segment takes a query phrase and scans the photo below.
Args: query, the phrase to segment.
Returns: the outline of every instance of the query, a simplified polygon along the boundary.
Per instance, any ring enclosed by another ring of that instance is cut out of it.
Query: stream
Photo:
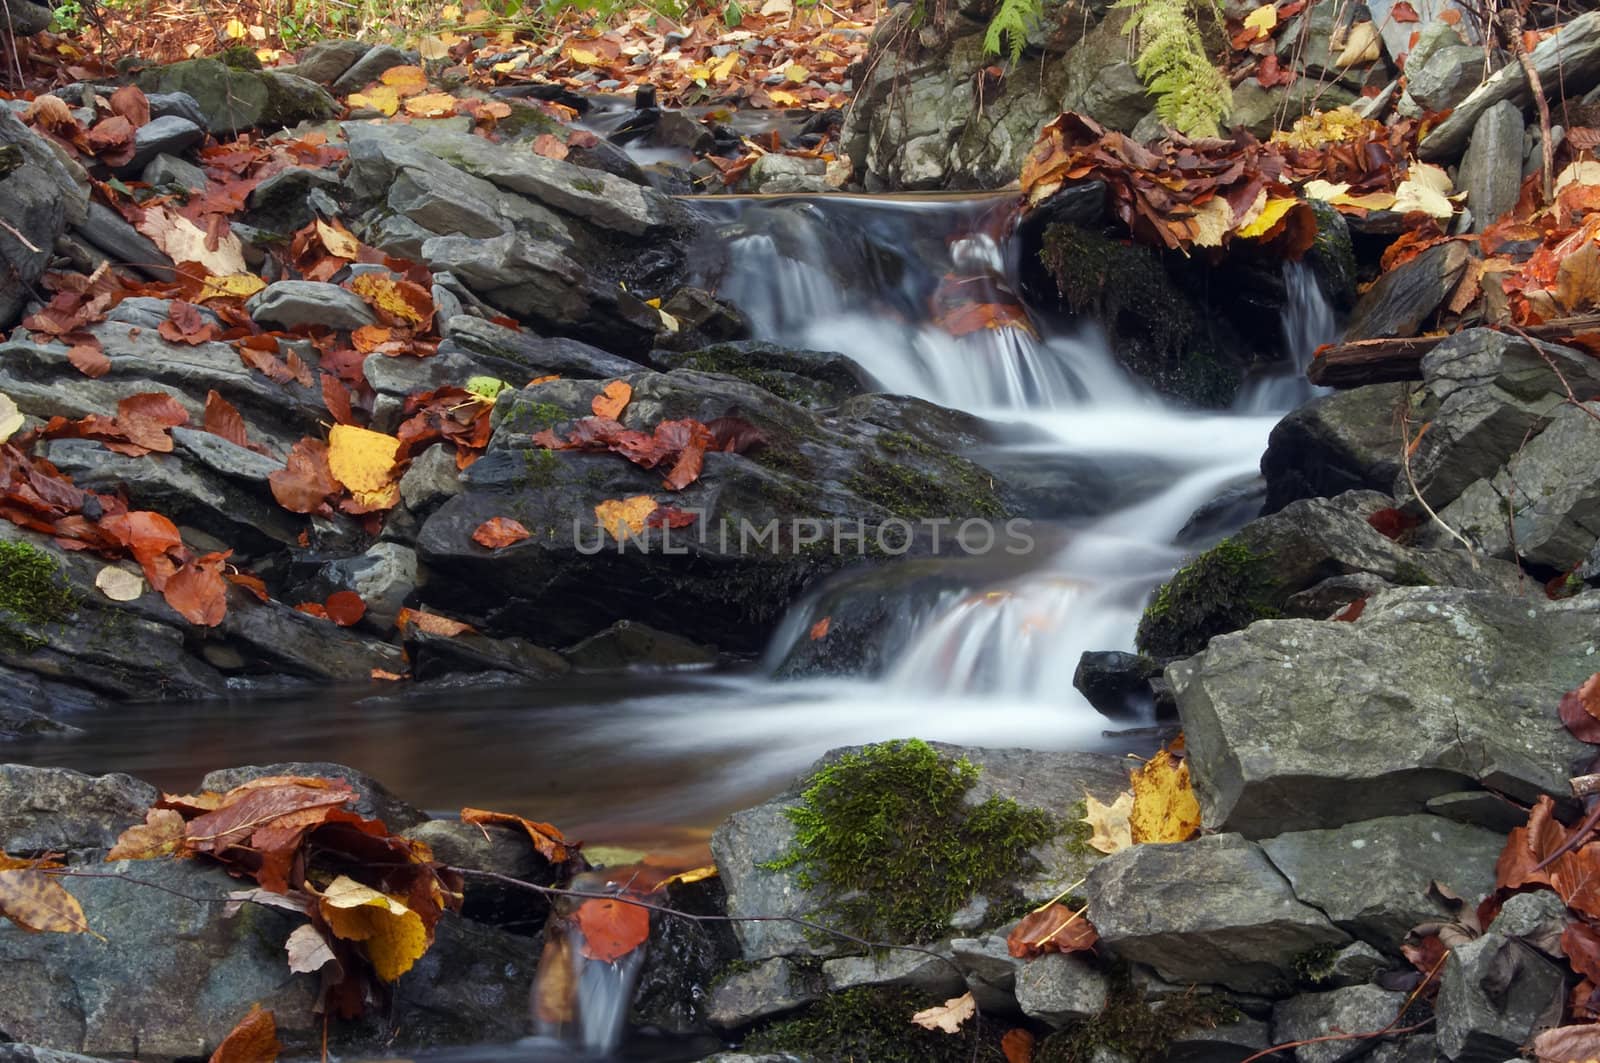
[[[1301,369],[1315,346],[1332,338],[1334,320],[1308,269],[1287,266],[1282,371],[1248,383],[1235,411],[1185,411],[1159,399],[1120,370],[1102,338],[1091,331],[983,327],[957,338],[934,322],[933,293],[955,277],[974,301],[1015,304],[1020,253],[998,223],[1009,196],[835,197],[736,197],[694,201],[712,216],[727,266],[720,292],[749,314],[758,339],[850,355],[889,391],[915,395],[1016,428],[1000,446],[1008,460],[1040,464],[1075,462],[1113,474],[1113,502],[1096,511],[1034,525],[1034,549],[1005,570],[949,560],[956,588],[909,606],[881,633],[881,674],[783,681],[774,674],[826,613],[828,598],[860,576],[847,570],[791,608],[762,662],[745,671],[570,678],[541,684],[408,693],[400,689],[322,689],[272,700],[127,706],[87,723],[84,734],[26,740],[7,746],[7,759],[99,772],[126,771],[168,791],[189,792],[211,768],[250,763],[336,761],[369,772],[407,800],[444,815],[470,803],[552,822],[589,843],[695,853],[722,816],[772,795],[829,748],[906,736],[971,745],[1110,750],[1133,748],[1103,718],[1071,686],[1079,655],[1086,650],[1130,649],[1145,598],[1184,558],[1251,518],[1260,497],[1249,494],[1269,431],[1282,414],[1311,395]],[[1238,499],[1186,529],[1196,511],[1232,492]]]

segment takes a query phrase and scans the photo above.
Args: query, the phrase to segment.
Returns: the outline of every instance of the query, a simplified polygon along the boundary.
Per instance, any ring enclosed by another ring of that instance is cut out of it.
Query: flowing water
[[[1004,230],[1006,197],[873,198],[844,196],[731,198],[711,204],[725,261],[721,293],[746,310],[760,339],[849,354],[889,391],[910,394],[1019,427],[1003,458],[1043,466],[1070,460],[1113,472],[1118,486],[1111,508],[1040,532],[1027,563],[1001,575],[974,569],[945,592],[906,607],[882,639],[881,674],[825,680],[778,681],[769,672],[594,678],[414,698],[337,691],[270,702],[125,708],[112,718],[85,720],[85,735],[20,743],[3,750],[7,759],[133,773],[169,790],[189,790],[210,767],[289,760],[336,760],[367,770],[416,803],[444,812],[469,804],[529,814],[591,841],[652,846],[699,839],[726,813],[769,796],[828,748],[910,735],[956,743],[1087,749],[1118,746],[1070,683],[1081,651],[1129,648],[1145,597],[1183,557],[1249,517],[1250,486],[1270,428],[1280,415],[1310,395],[1301,368],[1315,346],[1332,338],[1333,319],[1308,270],[1288,267],[1282,372],[1254,383],[1233,413],[1197,413],[1167,405],[1121,372],[1100,336],[1049,327],[951,328],[970,304],[992,307],[998,323],[1020,322],[1017,249]],[[823,614],[824,590],[797,604],[773,640],[767,667],[782,662]],[[1194,513],[1231,491],[1244,501],[1186,529]],[[616,1043],[612,1019],[585,1038],[593,1051]],[[594,1006],[620,995],[614,986],[592,992]]]

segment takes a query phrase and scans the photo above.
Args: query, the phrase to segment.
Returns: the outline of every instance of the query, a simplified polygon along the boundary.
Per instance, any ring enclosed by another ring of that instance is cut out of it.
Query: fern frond
[[[1132,12],[1124,32],[1134,36],[1138,45],[1134,67],[1150,93],[1157,97],[1156,113],[1168,124],[1189,136],[1216,136],[1231,107],[1231,88],[1225,76],[1210,62],[1193,8],[1197,3],[1218,11],[1218,0],[1117,0],[1113,6]]]
[[[987,55],[1000,55],[1002,51],[1002,34],[1008,47],[1010,63],[1014,66],[1020,61],[1030,26],[1042,16],[1042,0],[1003,0],[989,23],[984,40],[984,50]]]

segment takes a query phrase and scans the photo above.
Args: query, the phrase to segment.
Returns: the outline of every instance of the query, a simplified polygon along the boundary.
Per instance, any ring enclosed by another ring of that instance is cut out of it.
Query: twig
[[[1409,431],[1409,415],[1403,411],[1401,423],[1402,427],[1401,456],[1403,471],[1412,493],[1429,517],[1465,548],[1471,568],[1475,571],[1479,569],[1479,563],[1472,543],[1459,532],[1442,519],[1423,496],[1416,484],[1410,464],[1410,454],[1412,443]]]
[[[20,232],[9,223],[0,218],[0,225],[30,251],[36,253],[43,253],[41,249],[35,245],[30,241]]]
[[[1086,882],[1086,875],[1065,888],[1055,896],[1033,909],[1031,914],[1041,912],[1060,901],[1070,894],[1072,891]]]
[[[1545,96],[1541,78],[1524,43],[1522,33],[1525,23],[1527,0],[1500,12],[1500,24],[1506,43],[1516,57],[1528,80],[1538,112],[1541,135],[1543,201],[1548,204],[1553,198],[1553,153],[1551,121],[1548,101]]]

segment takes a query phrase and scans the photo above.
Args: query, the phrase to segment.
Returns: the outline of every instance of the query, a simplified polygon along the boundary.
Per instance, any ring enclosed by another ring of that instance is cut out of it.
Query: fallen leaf
[[[1175,755],[1182,750],[1182,736],[1169,747],[1160,751],[1142,766],[1131,773],[1134,805],[1130,821],[1133,839],[1136,843],[1185,841],[1197,833],[1201,825],[1200,809],[1191,784],[1188,760]]]
[[[811,641],[816,641],[826,637],[829,632],[831,624],[831,616],[825,616],[813,624],[809,631],[809,637]]]
[[[613,380],[605,385],[602,394],[595,397],[591,403],[592,412],[597,416],[617,421],[631,399],[632,391],[631,385],[622,380]]]
[[[398,898],[390,896],[341,874],[319,896],[319,912],[336,937],[362,942],[379,978],[392,983],[411,968],[431,945],[431,935],[420,915]]]
[[[112,367],[112,363],[105,353],[98,339],[92,336],[86,336],[85,340],[73,344],[67,352],[68,361],[84,375],[91,378],[98,378],[105,375]]]
[[[1024,916],[1007,937],[1008,952],[1014,957],[1021,958],[1035,957],[1045,952],[1074,952],[1092,948],[1098,940],[1098,935],[1081,912],[1075,913],[1059,903],[1052,903],[1044,908],[1033,911]]]
[[[354,261],[360,257],[361,242],[341,224],[335,219],[331,224],[318,217],[315,221],[315,229],[325,249],[334,256]]]
[[[612,963],[636,949],[648,939],[650,930],[649,910],[638,905],[608,898],[586,900],[577,910],[575,920],[583,939],[581,950],[585,957],[603,962]]]
[[[434,310],[431,293],[414,282],[398,279],[385,273],[363,273],[351,280],[346,286],[366,301],[382,317],[406,323],[419,329],[427,329],[432,321]]]
[[[144,823],[135,825],[124,830],[106,856],[107,862],[128,859],[143,860],[168,856],[185,851],[187,847],[187,824],[180,812],[164,808],[152,808],[147,811]]]
[[[630,534],[636,536],[642,534],[647,526],[648,517],[658,506],[653,497],[648,495],[637,495],[621,500],[605,500],[595,505],[594,510],[597,522],[617,541],[621,541]]]
[[[1380,58],[1380,38],[1371,20],[1366,20],[1354,24],[1350,29],[1345,39],[1344,47],[1335,60],[1334,65],[1340,69],[1376,61]]]
[[[208,392],[203,414],[203,429],[207,432],[218,436],[241,447],[250,447],[246,426],[238,410],[215,390]]]
[[[559,829],[548,823],[533,821],[517,815],[473,808],[462,808],[460,815],[461,822],[482,826],[489,825],[509,826],[524,831],[538,853],[553,865],[559,866],[578,861],[578,843],[569,843]]]
[[[915,1013],[909,1021],[928,1030],[939,1030],[951,1034],[958,1033],[962,1025],[976,1013],[976,1003],[973,995],[970,991],[958,997],[948,999],[943,1005],[931,1007]]]
[[[1545,1030],[1537,1035],[1533,1040],[1532,1046],[1535,1058],[1541,1061],[1558,1061],[1562,1063],[1593,1063],[1600,1058],[1600,1025],[1586,1023],[1575,1025],[1561,1026]]]
[[[211,275],[225,275],[249,272],[243,257],[242,243],[235,234],[228,232],[212,236],[185,217],[160,205],[145,207],[143,216],[135,225],[136,229],[151,240],[174,262],[194,262]]]
[[[358,623],[367,613],[367,604],[357,592],[342,589],[330,595],[324,605],[327,617],[339,626],[348,627]]]
[[[294,973],[317,973],[330,964],[339,965],[327,936],[314,924],[308,923],[296,928],[289,936],[285,944],[289,970]]]
[[[472,536],[474,541],[488,549],[499,549],[529,538],[531,533],[518,521],[503,517],[496,517],[484,522],[477,527]]]
[[[328,447],[322,441],[307,437],[294,444],[286,460],[286,468],[269,474],[269,487],[274,497],[283,508],[295,513],[310,514],[324,506],[328,498],[340,489],[330,469]]]
[[[135,600],[144,592],[145,581],[138,575],[114,565],[108,565],[100,570],[95,579],[95,586],[110,600],[122,602]]]
[[[395,462],[400,443],[396,437],[351,425],[337,424],[330,430],[328,452],[328,467],[334,479],[344,486],[360,504],[369,508],[388,508],[398,502],[398,486],[395,473]]]
[[[1134,844],[1130,819],[1134,809],[1135,796],[1132,790],[1121,792],[1111,805],[1104,804],[1091,795],[1085,794],[1086,813],[1080,820],[1093,828],[1093,834],[1086,844],[1103,853],[1110,854],[1130,847]]]
[[[402,96],[415,95],[425,91],[428,85],[425,71],[421,67],[406,65],[388,68],[379,76],[382,84],[391,87]]]
[[[1393,210],[1402,213],[1419,211],[1431,217],[1443,220],[1451,218],[1455,212],[1455,207],[1448,198],[1453,186],[1448,174],[1441,168],[1428,163],[1412,162],[1408,171],[1407,179],[1396,187]]]
[[[214,299],[227,299],[246,300],[265,289],[266,283],[262,278],[250,273],[236,273],[223,276],[206,276],[195,301],[202,302]]]
[[[1558,716],[1565,727],[1576,739],[1593,744],[1600,744],[1600,672],[1591,676],[1576,688],[1565,693],[1558,703]]]
[[[1417,23],[1420,19],[1415,9],[1405,0],[1400,0],[1391,6],[1389,16],[1394,22],[1402,24]]]
[[[1031,1031],[1018,1027],[1007,1031],[1001,1038],[1001,1049],[1008,1063],[1031,1063],[1034,1051],[1035,1039]]]
[[[161,589],[166,603],[190,622],[204,627],[216,627],[226,616],[226,593],[227,583],[221,572],[227,553],[215,553],[185,563],[174,572]]]
[[[475,629],[470,625],[436,614],[403,607],[397,617],[397,626],[403,631],[409,628],[414,628],[425,633],[448,637],[475,633]]]
[[[369,108],[378,111],[387,117],[391,117],[397,113],[400,105],[400,94],[393,85],[376,85],[363,92],[351,93],[345,100],[352,109]]]
[[[25,418],[20,412],[14,400],[4,393],[0,393],[0,443],[5,443],[24,424]]]
[[[0,914],[22,929],[38,932],[84,933],[90,930],[80,904],[70,893],[44,871],[30,868],[24,862],[0,855],[0,888]]]
[[[415,96],[405,100],[404,107],[407,113],[415,117],[443,117],[453,115],[456,109],[456,98],[446,93],[429,93]]]
[[[1278,23],[1278,15],[1274,3],[1265,3],[1253,10],[1244,18],[1243,23],[1245,27],[1256,31],[1254,39],[1262,39],[1268,36]]]
[[[567,144],[554,135],[547,133],[540,133],[532,141],[531,148],[534,153],[545,157],[563,160],[568,157],[569,151]]]

